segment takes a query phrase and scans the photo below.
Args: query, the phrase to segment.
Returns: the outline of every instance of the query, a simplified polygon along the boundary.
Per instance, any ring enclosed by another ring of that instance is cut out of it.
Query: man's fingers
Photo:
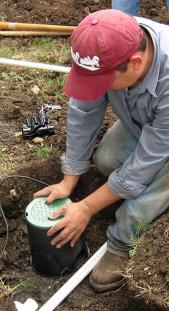
[[[71,240],[73,237],[75,233],[73,232],[68,231],[70,230],[64,230],[59,234],[52,240],[51,244],[56,246],[58,248],[62,247],[64,245],[70,241],[71,241]]]
[[[72,247],[74,247],[75,244],[80,237],[81,235],[81,231],[80,233],[78,232],[72,239],[70,245]]]
[[[71,234],[65,239],[59,242],[56,246],[58,248],[60,248],[66,244],[71,241],[74,235],[74,233]]]
[[[36,198],[42,196],[47,196],[46,203],[47,204],[51,204],[55,199],[59,199],[63,197],[62,193],[61,195],[60,192],[59,193],[58,189],[53,189],[49,187],[51,186],[47,187],[35,193],[34,193],[33,197]]]
[[[48,217],[50,218],[48,219],[54,220],[58,218],[60,216],[65,215],[65,208],[63,207],[64,208],[60,208],[60,209],[56,211]]]
[[[52,189],[48,195],[47,199],[46,200],[46,204],[51,204],[54,200],[62,198],[63,197],[59,194],[58,190],[53,190],[52,192]]]
[[[48,187],[47,187],[43,189],[37,192],[36,191],[33,195],[33,198],[36,198],[42,196],[46,196],[50,195],[51,191],[52,190]]]
[[[67,222],[65,222],[64,217],[63,219],[51,228],[48,230],[47,235],[50,236],[62,229],[66,226]]]

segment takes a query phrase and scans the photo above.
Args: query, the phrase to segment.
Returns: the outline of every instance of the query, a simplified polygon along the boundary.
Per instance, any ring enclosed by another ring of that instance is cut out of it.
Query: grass
[[[8,296],[13,293],[20,287],[24,285],[25,285],[25,283],[29,280],[27,279],[21,282],[20,283],[13,286],[10,286],[6,284],[6,279],[5,281],[6,276],[5,274],[1,276],[0,277],[0,300],[3,300],[4,298],[4,297]]]
[[[13,171],[13,170],[15,167],[15,163],[11,161],[8,161],[4,163],[3,168],[5,172],[9,172]]]
[[[67,78],[67,75],[65,74],[60,74],[57,80],[57,87],[58,85],[57,96],[58,100],[62,101],[66,100],[67,97],[66,96],[63,92],[63,87]]]
[[[67,39],[62,39],[56,40],[55,38],[45,37],[37,38],[39,37],[30,37],[28,38],[23,38],[19,40],[13,40],[12,42],[4,38],[4,39],[0,40],[0,57],[11,58],[21,60],[33,61],[38,62],[44,62],[56,64],[64,64],[70,62],[70,47]]]
[[[2,145],[4,144],[0,144],[0,156],[1,162],[0,169],[0,173],[3,173],[10,172],[14,169],[15,165],[12,161],[8,159],[8,152],[6,152],[6,148]]]
[[[3,160],[0,165],[0,175],[7,174],[5,173],[10,173],[15,169],[16,165],[15,163],[8,160]]]
[[[136,252],[138,244],[142,241],[142,239],[141,234],[145,231],[147,230],[148,226],[148,224],[139,222],[135,225],[135,234],[130,237],[131,250],[130,248],[129,253],[130,257],[132,257]]]
[[[1,143],[0,145],[0,158],[2,158],[5,154],[5,148]]]
[[[49,156],[52,152],[52,146],[42,146],[40,147],[36,147],[32,150],[34,155],[36,156],[36,158],[40,160],[45,158]]]

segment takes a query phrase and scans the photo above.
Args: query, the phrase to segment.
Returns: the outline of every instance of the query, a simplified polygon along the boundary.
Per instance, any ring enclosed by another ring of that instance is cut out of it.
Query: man
[[[116,213],[116,223],[108,227],[107,233],[108,243],[107,251],[90,276],[90,284],[98,291],[118,288],[124,281],[124,267],[128,258],[132,240],[144,225],[151,222],[167,209],[169,201],[169,72],[169,27],[143,18],[134,18],[118,10],[101,10],[87,16],[79,25],[72,35],[72,45],[71,50],[73,61],[72,68],[65,86],[65,92],[70,98],[68,117],[67,151],[62,157],[62,169],[65,177],[60,183],[48,187],[36,193],[35,197],[42,195],[48,196],[47,203],[70,195],[77,184],[81,174],[85,173],[89,169],[90,160],[108,103],[112,106],[113,111],[120,119],[110,128],[101,141],[94,158],[97,167],[104,175],[108,176],[108,181],[93,193],[79,202],[70,204],[54,214],[53,218],[57,217],[63,212],[65,216],[62,221],[49,230],[48,235],[56,234],[51,243],[60,249],[66,242],[73,246],[89,222],[92,216],[109,205],[119,200],[125,199]]]

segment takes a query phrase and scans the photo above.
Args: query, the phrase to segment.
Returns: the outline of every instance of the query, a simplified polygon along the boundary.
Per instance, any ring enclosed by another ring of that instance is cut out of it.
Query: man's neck
[[[149,71],[151,67],[153,61],[154,53],[154,48],[152,39],[149,33],[147,32],[146,31],[147,41],[147,45],[145,53],[145,64],[141,78],[141,80],[143,80]]]
[[[153,61],[154,53],[154,49],[153,42],[149,33],[146,30],[146,36],[147,44],[146,49],[144,53],[144,60],[142,73],[141,73],[139,78],[129,89],[135,88],[136,87],[142,82],[149,71],[151,67]]]

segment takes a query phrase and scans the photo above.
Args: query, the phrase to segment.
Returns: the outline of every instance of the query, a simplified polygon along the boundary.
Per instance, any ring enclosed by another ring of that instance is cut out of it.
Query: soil
[[[18,84],[17,75],[21,70],[14,68],[12,77],[9,67],[4,67],[0,74],[1,78],[0,83],[1,92],[0,99],[0,126],[1,144],[5,145],[6,162],[0,157],[1,162],[0,169],[1,176],[0,199],[9,227],[9,237],[7,245],[4,250],[6,238],[6,227],[2,215],[0,226],[0,245],[4,255],[0,262],[0,310],[5,311],[15,310],[13,301],[17,300],[23,303],[28,298],[34,298],[41,306],[69,279],[70,275],[54,278],[42,277],[34,272],[30,263],[30,254],[27,229],[24,216],[25,208],[32,199],[33,193],[44,186],[38,182],[18,177],[3,179],[12,175],[28,176],[50,184],[55,183],[63,177],[60,168],[60,155],[65,151],[66,129],[67,99],[60,99],[61,111],[49,111],[48,116],[55,126],[55,135],[44,137],[41,143],[52,147],[52,153],[44,159],[38,160],[32,150],[36,143],[31,140],[24,140],[20,134],[23,123],[30,114],[35,114],[39,105],[38,96],[30,91],[30,88],[36,84],[36,74],[28,72],[26,76],[26,82]],[[146,311],[169,310],[168,290],[169,278],[168,268],[169,260],[169,251],[168,232],[169,214],[165,213],[149,227],[144,234],[133,255],[126,270],[128,282],[122,289],[114,293],[110,292],[97,294],[90,289],[87,277],[56,310],[62,311],[72,310],[123,311],[142,310]],[[103,8],[111,7],[110,1],[86,0],[81,1],[75,0],[43,0],[39,1],[27,0],[1,0],[0,6],[1,20],[12,22],[45,23],[52,24],[75,25],[90,12]],[[106,229],[108,224],[114,222],[114,212],[118,206],[112,206],[93,218],[84,234],[92,254],[106,241]],[[90,171],[83,176],[76,190],[71,197],[72,201],[77,201],[89,194],[104,182],[103,177],[98,174],[92,164]],[[157,0],[152,3],[144,0],[141,5],[140,15],[165,23],[169,23],[169,18],[165,5],[165,1]],[[58,101],[56,94],[60,87],[57,83],[49,89],[43,89],[44,100]],[[114,124],[115,116],[108,110],[100,135],[100,139],[110,125]],[[15,44],[22,45],[31,44],[31,39],[15,39]],[[57,73],[46,73],[46,77],[55,80],[57,77]],[[85,262],[86,258],[81,257],[77,263],[77,268]],[[13,39],[2,39],[1,44],[10,44]],[[69,39],[57,38],[62,42]],[[11,79],[6,78],[9,71]],[[9,174],[8,165],[11,169]]]

